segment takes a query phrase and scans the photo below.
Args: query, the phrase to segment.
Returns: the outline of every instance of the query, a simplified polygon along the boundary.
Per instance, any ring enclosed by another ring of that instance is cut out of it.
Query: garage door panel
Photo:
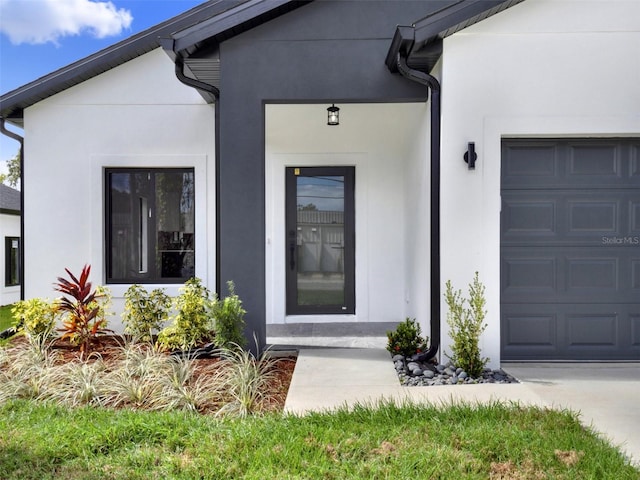
[[[563,317],[564,322],[559,324],[559,328],[564,328],[566,332],[566,349],[569,359],[606,359],[621,360],[638,359],[640,352],[640,338],[634,338],[634,328],[640,327],[640,323],[634,327],[640,317],[637,304],[617,304],[581,305],[567,305]]]
[[[554,302],[557,298],[557,285],[558,271],[556,257],[545,256],[543,252],[533,252],[528,249],[513,248],[503,255],[501,266],[502,300],[506,303],[513,303],[525,300],[529,302]]]
[[[631,346],[636,348],[640,350],[640,313],[630,315],[630,334]]]
[[[557,327],[557,320],[555,312],[534,312],[527,314],[522,314],[518,312],[510,312],[508,308],[502,311],[502,346],[503,356],[510,358],[536,358],[558,356]]]
[[[634,177],[637,179],[640,175],[640,145],[632,145],[630,154],[631,158],[630,165],[630,177]]]
[[[533,247],[503,247],[501,262],[501,300],[503,304],[514,303],[537,303],[578,302],[589,303],[629,302],[630,298],[640,298],[640,260],[637,251],[628,248],[611,246],[589,247],[556,247],[552,249],[539,246]]]
[[[634,291],[633,294],[636,298],[640,298],[640,258],[632,258],[630,262],[631,276],[631,287]]]
[[[636,237],[636,244],[640,245],[640,202],[639,193],[633,190],[613,191],[609,189],[585,193],[581,191],[563,189],[547,191],[537,190],[513,191],[503,191],[501,218],[502,241],[504,245],[533,245],[537,244],[552,245],[602,245],[602,237],[615,238]]]
[[[535,143],[513,145],[507,150],[504,159],[503,178],[508,178],[509,184],[526,185],[535,185],[540,184],[543,179],[554,179],[557,175],[557,147],[555,143],[541,144]]]
[[[629,202],[629,210],[630,218],[629,222],[630,226],[630,236],[636,236],[635,244],[640,243],[640,239],[638,239],[638,235],[640,235],[640,200],[631,199]]]
[[[566,288],[568,296],[572,294],[585,295],[598,294],[600,290],[610,290],[605,292],[607,300],[618,288],[619,270],[618,257],[596,258],[585,256],[581,257],[568,257],[566,260]]]
[[[615,144],[602,144],[598,145],[577,143],[577,144],[568,143],[568,154],[567,169],[566,173],[568,178],[575,177],[591,176],[596,177],[592,180],[584,178],[579,178],[575,180],[578,182],[601,182],[604,177],[612,177],[608,180],[617,179],[621,174],[621,160],[620,147]]]
[[[608,234],[612,235],[621,233],[620,224],[618,218],[620,210],[620,201],[612,200],[567,200],[568,222],[568,235],[599,234]]]
[[[501,323],[502,335],[501,340],[503,358],[507,360],[588,360],[599,359],[622,360],[638,359],[640,354],[640,314],[634,305],[622,304],[613,307],[604,305],[556,304],[526,304],[522,305],[503,305]]]
[[[503,358],[517,360],[612,360],[640,359],[640,138],[621,139],[527,139],[503,141],[502,162],[501,261],[501,341]]]
[[[610,312],[597,314],[586,310],[576,313],[570,313],[565,316],[566,321],[567,339],[567,344],[570,349],[582,348],[586,346],[611,347],[616,347],[618,343],[617,324],[618,326],[618,317],[616,313]]]
[[[534,195],[530,195],[529,198],[521,199],[515,199],[508,196],[503,197],[503,232],[505,236],[515,239],[522,236],[528,238],[532,235],[541,235],[547,237],[552,236],[557,237],[558,233],[556,229],[557,222],[556,217],[556,200],[547,198],[538,198]]]

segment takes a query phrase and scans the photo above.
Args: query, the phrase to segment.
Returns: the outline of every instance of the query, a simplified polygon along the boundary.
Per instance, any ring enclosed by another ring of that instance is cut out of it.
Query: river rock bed
[[[402,386],[428,386],[451,385],[476,384],[490,383],[499,384],[519,383],[517,379],[501,369],[493,370],[489,368],[485,368],[480,377],[472,378],[461,368],[457,367],[450,362],[443,364],[437,364],[418,362],[411,360],[411,358],[400,355],[393,355],[392,360]]]

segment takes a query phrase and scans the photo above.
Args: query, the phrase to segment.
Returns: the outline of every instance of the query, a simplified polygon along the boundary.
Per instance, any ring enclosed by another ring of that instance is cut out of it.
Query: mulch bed
[[[265,397],[264,411],[275,412],[283,411],[287,395],[297,358],[292,355],[274,359],[273,368],[273,376]],[[109,362],[115,362],[124,343],[124,338],[114,335],[108,335],[101,337],[92,343],[90,352],[86,357],[86,361],[91,362],[100,357],[108,367]],[[56,363],[62,364],[81,360],[80,350],[78,346],[73,345],[67,341],[56,339],[50,347],[56,352]],[[213,374],[215,364],[221,360],[217,357],[212,356],[208,357],[198,357],[193,360],[196,364],[195,371],[196,378]],[[13,338],[13,342],[26,342],[23,337]]]

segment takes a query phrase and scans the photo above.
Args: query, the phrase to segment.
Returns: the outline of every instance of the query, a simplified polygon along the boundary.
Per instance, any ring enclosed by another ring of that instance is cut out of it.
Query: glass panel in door
[[[355,313],[354,276],[354,167],[306,167],[302,168],[287,168],[287,233],[287,314],[310,314]]]

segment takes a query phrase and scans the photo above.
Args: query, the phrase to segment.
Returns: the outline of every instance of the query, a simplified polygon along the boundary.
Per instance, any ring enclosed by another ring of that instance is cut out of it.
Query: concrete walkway
[[[294,414],[332,409],[357,404],[373,404],[382,399],[417,402],[446,403],[454,401],[479,402],[498,401],[557,408],[567,408],[579,413],[582,423],[591,426],[624,451],[634,463],[640,465],[640,364],[505,364],[502,368],[520,380],[519,384],[494,384],[427,387],[401,387],[388,352],[381,348],[311,348],[300,350],[285,406],[285,411]]]

